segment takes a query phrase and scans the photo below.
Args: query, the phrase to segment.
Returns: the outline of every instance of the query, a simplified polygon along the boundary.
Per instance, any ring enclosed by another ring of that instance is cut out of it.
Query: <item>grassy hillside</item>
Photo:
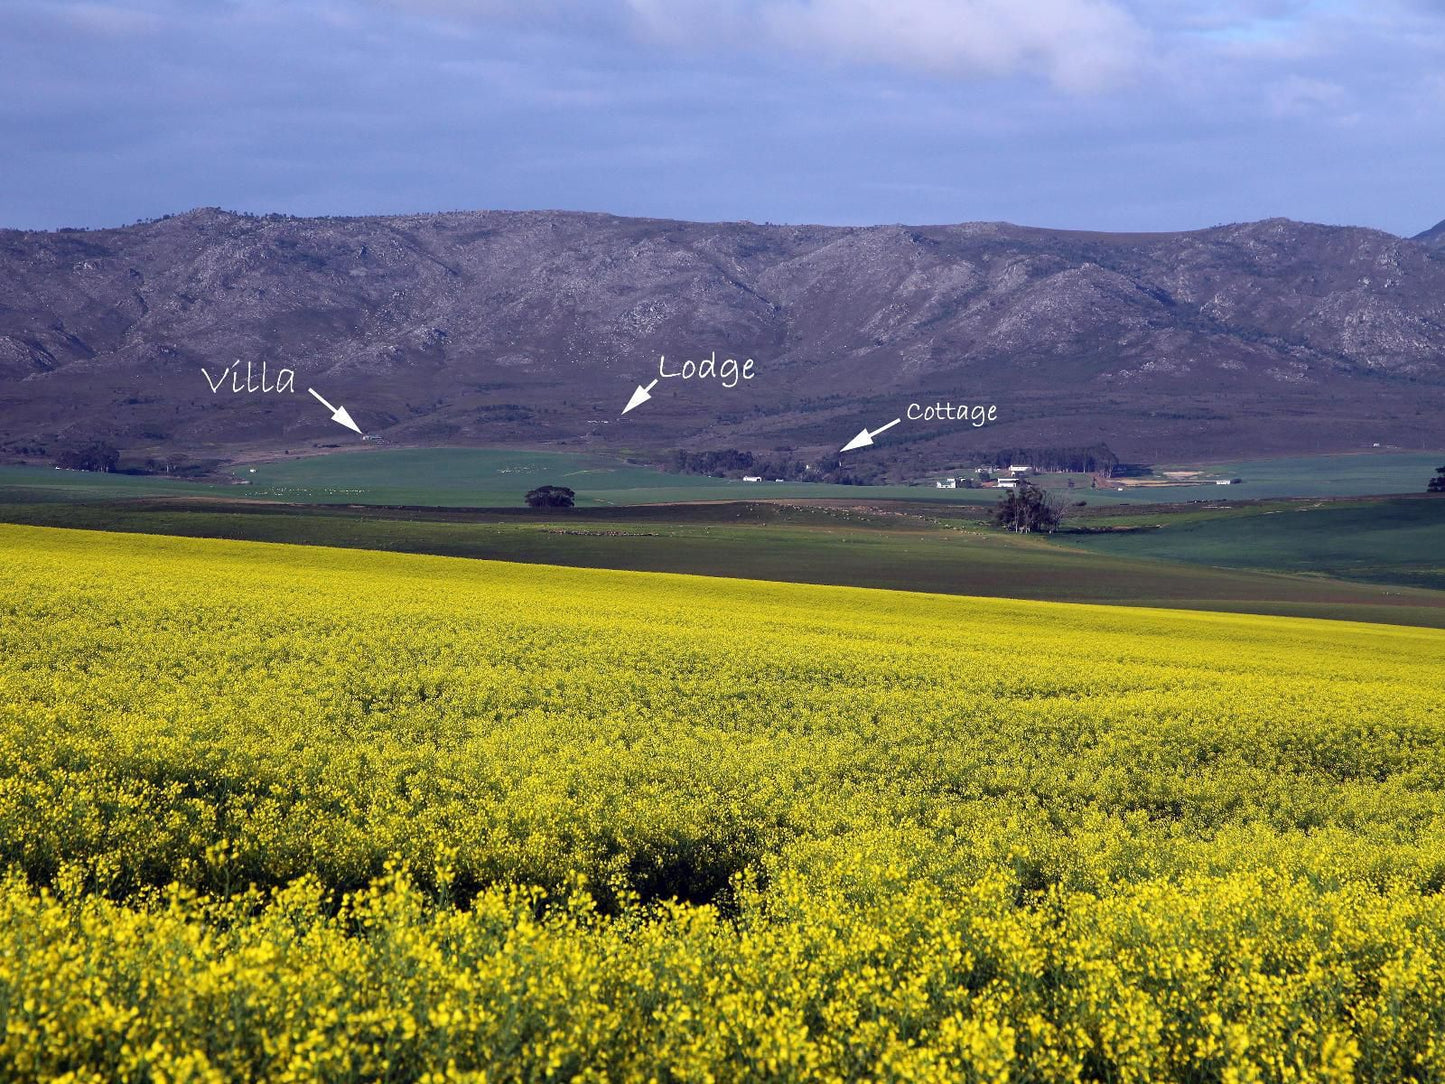
[[[1439,1078],[1445,1009],[1444,695],[1437,679],[1445,634],[1435,630],[937,596],[0,526],[0,887],[0,1055],[9,1079],[482,1079],[944,1079],[1125,1080]]]

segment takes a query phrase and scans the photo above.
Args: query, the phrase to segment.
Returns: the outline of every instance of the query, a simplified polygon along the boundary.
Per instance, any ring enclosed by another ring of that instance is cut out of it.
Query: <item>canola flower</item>
[[[654,1080],[1313,1081],[1445,1079],[1445,633],[1417,628],[977,599],[0,526],[0,1079],[88,1081]]]

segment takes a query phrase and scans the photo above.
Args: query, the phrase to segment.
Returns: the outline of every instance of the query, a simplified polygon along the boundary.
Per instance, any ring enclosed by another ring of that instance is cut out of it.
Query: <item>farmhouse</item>
[[[744,476],[742,480],[749,483],[758,483],[763,480],[761,476]]]
[[[949,477],[935,483],[936,488],[943,489],[957,489],[957,479],[953,477]]]

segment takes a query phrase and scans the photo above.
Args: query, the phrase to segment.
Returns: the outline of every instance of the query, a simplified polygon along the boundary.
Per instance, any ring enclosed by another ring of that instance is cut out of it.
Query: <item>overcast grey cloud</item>
[[[467,208],[568,208],[687,218],[850,223],[995,219],[1080,228],[1172,229],[1277,215],[1416,232],[1445,216],[1445,5],[1419,0],[1309,2],[1290,0],[866,0],[326,0],[305,5],[271,0],[9,0],[0,14],[0,226],[106,225],[211,204],[243,210],[349,214]]]

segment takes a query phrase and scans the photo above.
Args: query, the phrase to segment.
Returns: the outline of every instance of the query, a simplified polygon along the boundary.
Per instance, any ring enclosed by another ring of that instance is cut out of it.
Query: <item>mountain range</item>
[[[1445,449],[1445,222],[1410,239],[1374,230],[1275,219],[1178,233],[1096,233],[993,224],[845,227],[667,221],[570,212],[466,212],[354,218],[255,216],[203,209],[112,230],[0,231],[0,458],[37,460],[82,441],[105,440],[132,457],[177,454],[225,460],[355,442],[305,390],[346,408],[369,437],[403,445],[507,445],[603,450],[654,459],[675,450],[735,449],[811,457],[833,453],[862,429],[905,420],[856,456],[894,474],[945,468],[998,449],[1106,444],[1127,461],[1180,461],[1389,447]],[[710,357],[754,360],[752,380],[659,378],[659,371]],[[293,391],[241,391],[216,376],[234,365],[294,372]],[[994,405],[993,423],[908,419],[909,404]],[[636,387],[657,379],[647,403],[621,414]]]

